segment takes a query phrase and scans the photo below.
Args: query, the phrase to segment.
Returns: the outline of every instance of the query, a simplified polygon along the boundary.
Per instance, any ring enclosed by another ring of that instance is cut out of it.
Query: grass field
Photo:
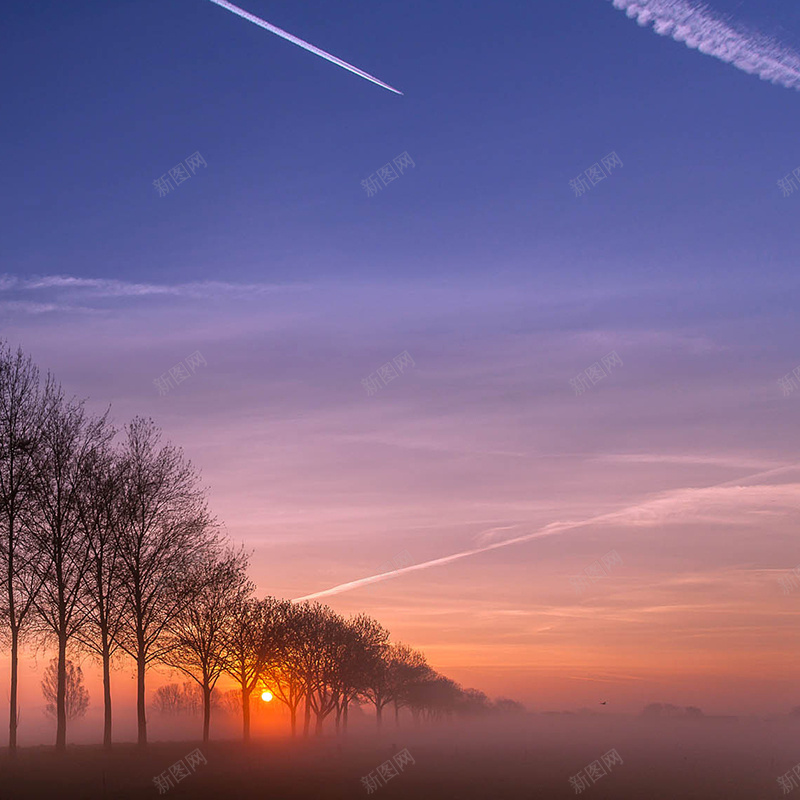
[[[800,761],[800,747],[795,746],[800,725],[752,720],[666,720],[651,722],[630,718],[532,715],[510,725],[496,722],[468,725],[445,724],[424,729],[387,727],[383,735],[363,732],[338,739],[332,736],[293,741],[285,738],[259,739],[246,748],[236,741],[188,742],[153,742],[143,754],[130,744],[117,745],[111,755],[94,746],[73,746],[63,756],[46,747],[21,749],[13,766],[3,752],[0,797],[4,800],[27,798],[150,798],[160,796],[153,778],[199,747],[206,761],[164,793],[176,798],[346,798],[370,796],[360,780],[405,748],[415,760],[370,794],[384,798],[429,798],[439,800],[483,800],[491,798],[568,798],[577,794],[568,779],[613,748],[623,761],[579,793],[593,800],[605,798],[722,798],[756,800],[783,796],[776,779]]]

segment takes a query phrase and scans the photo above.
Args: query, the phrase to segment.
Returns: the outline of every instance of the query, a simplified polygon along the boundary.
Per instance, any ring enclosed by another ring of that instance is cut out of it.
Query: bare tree
[[[173,683],[158,687],[154,695],[153,708],[160,714],[172,716],[186,714],[197,715],[202,709],[203,700],[201,688],[193,681],[189,680],[181,684]]]
[[[344,638],[344,646],[340,649],[338,657],[340,666],[337,677],[339,681],[339,704],[337,710],[337,732],[341,719],[343,730],[347,729],[349,706],[358,696],[363,696],[368,690],[371,678],[376,670],[383,667],[383,660],[387,652],[389,634],[382,626],[366,614],[359,614],[347,622]]]
[[[103,674],[104,720],[103,744],[105,749],[112,749],[112,710],[110,674],[112,657],[118,649],[125,608],[123,601],[122,570],[123,565],[119,550],[119,522],[124,463],[108,448],[98,448],[89,466],[89,482],[79,501],[80,520],[88,547],[89,565],[83,602],[88,624],[75,635],[81,645],[101,662]]]
[[[145,695],[145,674],[149,665],[164,654],[163,640],[165,629],[180,614],[191,598],[183,579],[213,544],[215,523],[209,514],[203,492],[198,486],[198,476],[191,464],[185,461],[181,451],[169,444],[160,447],[160,432],[152,421],[136,417],[126,429],[127,436],[123,449],[125,464],[120,521],[120,553],[124,566],[124,592],[127,607],[120,639],[121,648],[136,661],[138,743],[142,748],[147,742]]]
[[[70,720],[77,719],[85,715],[89,705],[89,694],[83,683],[83,674],[81,669],[68,660],[65,667],[66,682],[65,701],[66,717]],[[49,716],[57,718],[58,677],[58,658],[53,658],[46,669],[41,684],[42,691],[47,704],[45,710]]]
[[[321,730],[322,721],[335,708],[336,696],[332,688],[332,681],[336,654],[335,650],[337,639],[335,631],[337,616],[328,606],[316,602],[299,605],[298,610],[302,620],[302,636],[294,641],[296,672],[301,678],[304,684],[304,697],[305,701],[303,735],[309,735],[312,710],[317,717],[316,730],[318,734]]]
[[[346,647],[347,631],[345,621],[328,607],[320,607],[312,617],[313,649],[308,652],[313,657],[307,662],[309,667],[306,673],[306,681],[308,685],[306,696],[306,717],[303,735],[308,735],[308,728],[310,720],[309,710],[315,714],[315,735],[321,735],[324,721],[337,707],[340,695],[340,678],[339,674],[341,665],[340,651]]]
[[[290,605],[288,601],[268,597],[262,600],[247,598],[232,605],[224,634],[225,671],[238,682],[240,694],[239,705],[242,711],[243,739],[246,743],[250,740],[250,699],[258,684],[263,681],[267,667],[280,668],[286,643],[286,631]]]
[[[82,602],[86,575],[90,566],[89,549],[80,521],[79,504],[90,486],[91,464],[98,448],[106,446],[113,434],[106,422],[106,417],[88,418],[82,402],[65,400],[59,387],[50,396],[42,427],[42,447],[37,455],[34,485],[34,507],[30,519],[32,539],[38,554],[36,569],[41,580],[41,590],[34,599],[36,626],[46,641],[55,640],[58,652],[58,688],[56,702],[57,718],[56,749],[63,750],[66,746],[66,674],[67,648],[86,621],[85,607]]]
[[[290,604],[285,607],[285,616],[281,630],[279,654],[276,659],[267,661],[265,668],[265,684],[279,701],[286,705],[290,714],[292,737],[297,735],[297,713],[300,704],[305,697],[307,689],[305,678],[306,652],[312,646],[310,617],[310,604],[306,603]]]
[[[388,675],[395,714],[395,724],[399,726],[399,713],[401,707],[410,706],[409,689],[432,672],[426,661],[424,654],[402,643],[391,644],[388,654]]]
[[[203,693],[203,742],[209,741],[211,694],[226,665],[226,628],[229,624],[231,614],[244,602],[254,589],[246,574],[248,559],[242,551],[229,550],[219,557],[212,551],[184,577],[191,598],[171,620],[167,626],[164,647],[161,659],[164,663],[183,672],[198,683]]]
[[[393,700],[393,689],[389,666],[389,633],[376,621],[365,616],[364,623],[364,637],[368,645],[368,659],[365,664],[364,690],[361,692],[361,696],[372,702],[376,710],[376,723],[379,730],[382,725],[382,716],[383,708]]]
[[[25,515],[32,501],[36,454],[40,447],[43,400],[43,392],[40,388],[38,369],[20,348],[14,354],[4,342],[0,347],[0,577],[3,586],[0,607],[4,621],[3,636],[10,646],[10,686],[9,753],[14,758],[17,750],[18,698],[18,666],[19,648],[39,582],[31,561],[36,555],[29,546],[30,540],[25,522]]]

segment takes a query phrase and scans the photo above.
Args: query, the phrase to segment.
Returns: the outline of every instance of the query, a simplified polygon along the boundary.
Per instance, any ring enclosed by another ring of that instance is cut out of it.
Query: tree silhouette
[[[3,638],[10,647],[9,752],[12,758],[16,756],[18,715],[17,709],[19,648],[39,585],[36,575],[32,568],[35,551],[31,548],[26,516],[33,499],[35,471],[34,466],[41,444],[44,407],[50,379],[41,390],[38,370],[29,357],[25,357],[21,349],[14,352],[4,343],[0,343],[0,578],[3,584],[0,608],[3,619]]]
[[[67,660],[65,666],[65,683],[64,706],[66,718],[70,720],[78,719],[85,715],[89,704],[89,694],[83,683],[83,676],[81,668],[74,665],[72,661]],[[46,669],[41,684],[42,692],[46,702],[45,710],[48,715],[54,718],[58,719],[58,711],[59,667],[58,658],[52,658]]]
[[[185,587],[190,599],[170,620],[164,636],[164,651],[160,658],[165,664],[180,670],[197,682],[203,692],[203,742],[209,741],[211,694],[226,665],[226,628],[231,614],[251,595],[254,586],[246,577],[247,559],[245,553],[229,550],[223,554],[208,552],[203,561],[195,565],[185,577]]]
[[[59,386],[50,396],[42,426],[42,445],[36,456],[32,512],[29,517],[32,545],[35,550],[34,570],[42,586],[33,602],[35,610],[34,623],[45,641],[54,640],[58,651],[58,668],[56,749],[65,750],[67,718],[65,704],[67,647],[85,624],[86,618],[82,598],[86,591],[86,577],[90,565],[89,550],[81,525],[79,504],[91,481],[91,472],[88,468],[98,448],[104,448],[113,434],[104,417],[88,418],[82,402],[65,399]]]
[[[183,610],[191,600],[184,578],[205,555],[213,544],[212,531],[216,524],[209,514],[204,496],[198,485],[198,476],[191,464],[185,461],[181,451],[169,444],[160,447],[160,432],[151,420],[135,418],[126,429],[127,437],[121,451],[126,463],[120,527],[120,555],[123,565],[126,611],[120,636],[120,646],[137,664],[137,738],[140,748],[147,745],[145,703],[145,672],[153,662],[161,659],[167,649],[164,642],[167,627]]]
[[[389,632],[370,616],[361,613],[346,619],[319,602],[294,603],[270,597],[255,599],[244,552],[230,548],[219,535],[195,471],[177,447],[161,443],[161,432],[152,421],[134,417],[118,446],[106,415],[91,418],[80,401],[68,400],[50,376],[42,387],[33,361],[0,342],[0,634],[11,650],[9,752],[13,758],[17,747],[18,648],[25,637],[37,632],[43,644],[57,646],[42,683],[49,713],[56,718],[56,748],[65,749],[67,721],[83,715],[89,702],[80,671],[67,658],[68,649],[79,646],[99,660],[103,667],[104,747],[112,746],[110,665],[115,654],[128,656],[136,663],[138,744],[146,746],[145,674],[158,661],[188,676],[190,681],[158,687],[152,705],[161,714],[203,713],[203,740],[208,741],[215,686],[224,671],[236,680],[239,687],[226,695],[226,707],[242,712],[243,739],[250,739],[251,695],[262,686],[289,709],[292,736],[296,736],[298,707],[305,700],[303,734],[308,737],[313,714],[316,735],[335,711],[336,734],[346,730],[351,702],[372,703],[380,727],[385,706],[393,704],[397,724],[402,707],[410,710],[415,720],[524,710],[510,699],[492,704],[482,691],[466,689],[432,669],[421,652],[391,641]],[[703,715],[699,709],[651,704],[643,714]]]
[[[125,610],[122,580],[122,563],[119,547],[119,524],[124,476],[124,462],[114,454],[109,447],[98,448],[88,466],[89,474],[88,486],[81,496],[78,507],[81,524],[88,548],[89,566],[82,600],[87,623],[75,634],[82,647],[101,662],[103,673],[104,722],[103,744],[105,749],[110,749],[112,741],[112,714],[110,674],[112,657],[120,647],[119,637],[121,632]]]
[[[286,634],[290,605],[289,601],[280,601],[270,597],[260,600],[239,597],[231,603],[228,610],[229,614],[224,631],[224,670],[238,682],[240,695],[239,706],[242,712],[243,738],[246,743],[250,738],[251,696],[259,684],[263,683],[268,669],[278,670],[283,666],[283,654],[286,648]]]

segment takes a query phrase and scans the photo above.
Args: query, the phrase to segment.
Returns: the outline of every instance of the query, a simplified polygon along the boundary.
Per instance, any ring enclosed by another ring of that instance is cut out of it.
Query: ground
[[[424,729],[387,725],[382,734],[352,733],[345,739],[332,736],[293,741],[287,738],[259,739],[246,749],[237,741],[185,742],[153,742],[143,754],[130,744],[117,745],[109,756],[98,747],[74,746],[61,756],[45,747],[23,749],[12,766],[4,750],[1,765],[0,800],[97,798],[155,798],[160,795],[152,779],[198,747],[207,760],[166,792],[171,798],[294,798],[350,800],[369,795],[360,780],[405,748],[416,761],[372,793],[380,799],[401,798],[448,800],[487,800],[491,798],[570,798],[577,794],[568,779],[613,748],[623,761],[579,793],[591,800],[631,798],[714,798],[758,800],[783,796],[777,778],[800,761],[800,749],[792,748],[800,726],[787,721],[766,723],[753,720],[644,720],[632,718],[529,715],[512,723],[446,724]]]

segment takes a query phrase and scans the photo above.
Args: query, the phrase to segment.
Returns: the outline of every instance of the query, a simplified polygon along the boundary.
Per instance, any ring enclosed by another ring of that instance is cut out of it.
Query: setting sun
[[[265,702],[270,702],[273,698],[273,694],[269,691],[264,691],[261,695],[261,699]]]

